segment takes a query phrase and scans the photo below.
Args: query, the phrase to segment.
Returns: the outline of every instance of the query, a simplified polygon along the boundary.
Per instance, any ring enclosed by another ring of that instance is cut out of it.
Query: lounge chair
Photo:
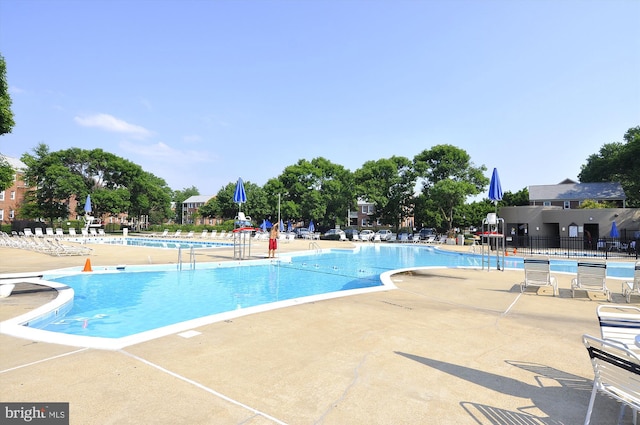
[[[553,291],[554,296],[558,295],[558,289],[556,277],[551,275],[550,270],[550,263],[549,259],[542,259],[524,258],[524,268],[525,276],[524,280],[521,284],[521,293],[528,287],[539,287],[551,286]]]
[[[629,281],[623,282],[622,287],[622,292],[626,299],[627,303],[630,303],[631,297],[633,295],[640,295],[640,261],[635,263],[635,268],[634,277],[633,281]]]
[[[635,353],[616,341],[599,339],[588,335],[583,335],[583,342],[588,351],[594,372],[594,382],[584,424],[589,425],[596,395],[599,392],[621,403],[621,407],[618,423],[623,416],[625,406],[630,406],[633,411],[633,423],[636,424],[637,413],[640,408],[640,359]],[[608,423],[614,423],[612,418]]]
[[[89,234],[93,237],[97,237],[98,236],[97,231],[95,228],[90,228],[89,230]]]
[[[54,229],[52,228],[47,227],[45,231],[46,236],[49,237],[55,237]]]
[[[193,238],[194,236],[194,231],[190,231],[183,237],[188,238]]]
[[[636,352],[640,351],[640,347],[636,346],[635,341],[636,336],[640,335],[640,308],[634,306],[620,305],[600,305],[597,309],[597,314],[602,338],[614,340],[623,344],[629,349]]]
[[[40,238],[44,237],[44,232],[43,234],[42,228],[38,227],[37,226],[34,230],[34,233],[36,237],[40,237]]]
[[[606,263],[598,263],[578,262],[577,267],[577,274],[576,278],[573,278],[571,283],[572,297],[575,297],[575,291],[580,290],[588,292],[594,291],[603,293],[606,297],[608,301],[611,301],[611,293],[606,284]]]
[[[24,231],[24,236],[29,237],[33,237],[35,236],[31,229],[30,228],[26,228],[22,231]]]
[[[98,235],[101,236],[106,236],[104,229],[100,228],[98,230]]]
[[[77,236],[76,229],[72,227],[71,226],[68,230],[68,235],[71,237],[75,237]]]
[[[64,232],[62,228],[56,228],[55,231],[55,236],[59,238],[65,237],[64,236]]]
[[[199,237],[199,238],[203,239],[207,237],[208,231],[206,228],[205,230],[203,230],[200,236]]]
[[[209,238],[213,239],[217,238],[218,234],[217,236],[217,230],[212,230],[209,235]]]

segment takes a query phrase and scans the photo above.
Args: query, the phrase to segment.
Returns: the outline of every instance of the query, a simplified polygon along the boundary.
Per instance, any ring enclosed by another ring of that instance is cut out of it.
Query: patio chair
[[[620,413],[618,417],[619,424],[623,416],[625,406],[630,406],[633,411],[633,423],[637,424],[637,413],[640,408],[640,358],[634,353],[616,341],[599,339],[589,335],[583,335],[583,342],[588,351],[594,372],[594,382],[584,424],[589,425],[593,411],[596,394],[599,392],[621,403]]]
[[[633,295],[640,295],[640,261],[635,263],[635,268],[634,277],[633,281],[627,281],[622,283],[622,292],[626,299],[627,303],[630,303],[631,297]]]
[[[71,237],[75,237],[77,236],[76,229],[72,227],[68,228],[68,235]]]
[[[62,228],[56,228],[55,231],[55,236],[59,238],[65,237],[64,236],[64,232]]]
[[[577,267],[577,274],[576,278],[573,278],[571,283],[572,297],[575,297],[575,291],[580,290],[588,292],[594,291],[603,293],[606,297],[608,301],[611,301],[611,293],[606,284],[606,263],[598,263],[578,262]]]
[[[97,231],[98,230],[94,228],[90,228],[89,231],[89,232],[92,237],[96,237],[98,236]]]
[[[33,237],[35,236],[32,231],[31,228],[25,228],[24,231],[24,236],[29,237]]]
[[[202,239],[203,239],[207,237],[208,231],[208,229],[204,229],[206,230],[203,230],[200,236],[198,237]]]
[[[629,349],[635,352],[640,352],[640,348],[636,344],[636,336],[640,335],[640,308],[634,306],[620,305],[600,305],[597,309],[597,313],[602,339],[614,340],[623,344]]]
[[[49,237],[55,237],[54,229],[49,227],[47,227],[45,231],[46,236]]]
[[[540,287],[551,286],[553,291],[554,296],[558,295],[558,289],[556,277],[551,275],[550,270],[550,263],[549,259],[542,259],[524,258],[524,268],[525,276],[524,280],[521,284],[521,293],[528,287]]]
[[[37,227],[34,229],[34,233],[36,237],[40,237],[40,238],[44,237],[44,232],[43,234],[42,228]]]

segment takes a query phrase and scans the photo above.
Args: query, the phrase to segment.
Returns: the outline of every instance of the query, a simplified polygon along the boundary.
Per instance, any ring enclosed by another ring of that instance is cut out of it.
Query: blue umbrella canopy
[[[284,230],[284,223],[282,219],[281,218],[279,225],[279,231],[283,232]]]
[[[234,201],[235,202],[239,204],[246,203],[247,199],[242,178],[238,178],[238,179],[235,190],[233,199]]]
[[[310,232],[314,232],[315,231],[315,227],[313,221],[314,220],[311,220],[308,228]]]
[[[615,221],[611,223],[613,224],[612,225],[610,233],[610,237],[613,238],[619,238],[620,236],[617,226]]]
[[[491,179],[489,189],[489,199],[497,203],[499,201],[503,199],[503,194],[500,181],[496,167],[495,169],[494,167]]]
[[[84,209],[85,213],[90,213],[92,212],[91,201],[90,195],[89,196],[88,194],[85,202]]]
[[[287,232],[291,232],[292,230],[292,224],[290,220],[288,220],[287,223]]]
[[[264,233],[265,232],[267,231],[267,221],[265,220],[263,220],[262,225],[261,223],[260,227]]]

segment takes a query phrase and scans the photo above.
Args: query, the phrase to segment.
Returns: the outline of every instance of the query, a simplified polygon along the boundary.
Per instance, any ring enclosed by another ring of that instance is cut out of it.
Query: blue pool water
[[[272,264],[204,268],[207,264],[198,264],[197,270],[124,272],[81,274],[49,279],[72,287],[75,292],[73,307],[65,316],[41,328],[47,330],[77,335],[118,338],[198,318],[279,301],[354,289],[382,286],[379,275],[385,271],[409,267],[432,266],[460,267],[481,265],[480,257],[436,250],[422,246],[373,245],[360,247],[357,251],[342,250],[294,256]],[[575,261],[555,264],[553,270],[575,272]],[[506,268],[522,268],[522,258],[506,259]],[[634,271],[623,268],[622,275],[631,275]]]

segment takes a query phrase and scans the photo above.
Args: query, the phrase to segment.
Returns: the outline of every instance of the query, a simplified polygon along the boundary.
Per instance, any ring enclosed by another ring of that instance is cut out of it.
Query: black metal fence
[[[620,238],[601,238],[596,241],[592,241],[573,237],[551,237],[529,236],[507,237],[507,246],[508,250],[516,250],[519,255],[541,255],[564,256],[568,258],[577,257],[622,258],[635,258],[637,261],[639,254],[639,246],[640,241],[634,240],[627,240]]]

